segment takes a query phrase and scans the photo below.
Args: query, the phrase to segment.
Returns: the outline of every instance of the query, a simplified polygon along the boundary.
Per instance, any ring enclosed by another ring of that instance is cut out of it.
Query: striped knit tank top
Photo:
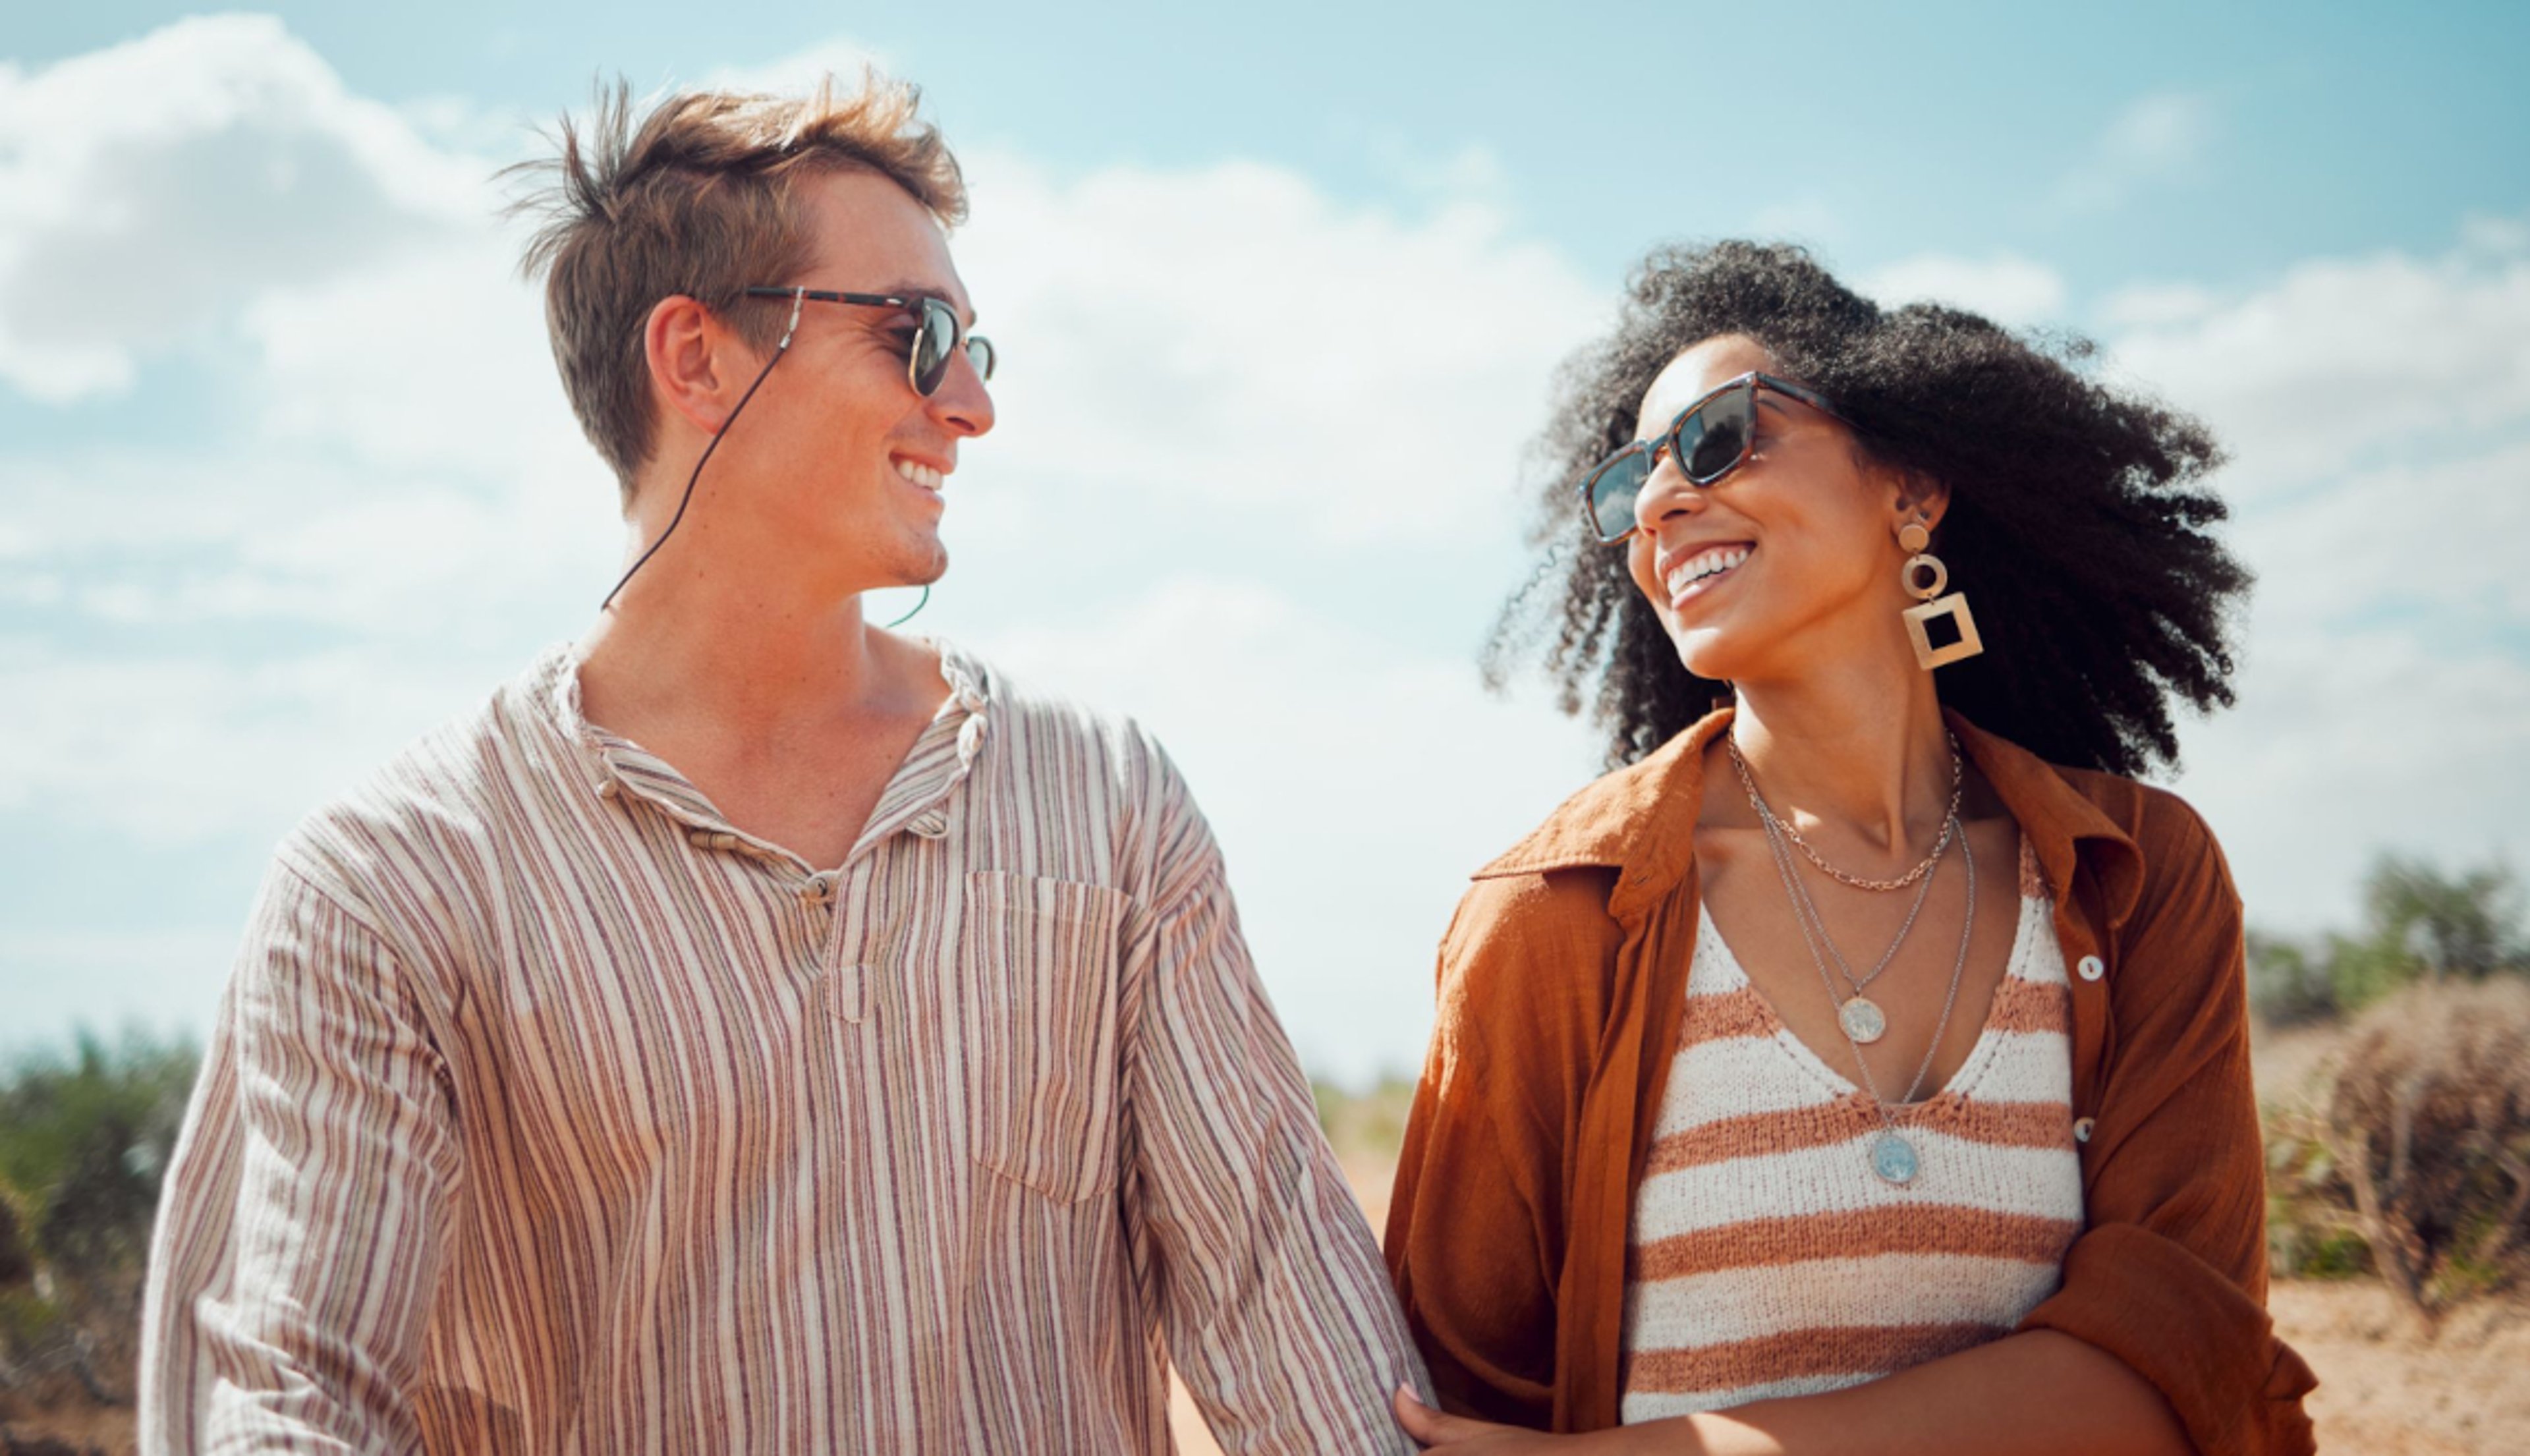
[[[1681,1032],[1632,1215],[1624,1326],[1622,1420],[1631,1423],[1854,1385],[2005,1334],[2058,1287],[2063,1259],[2085,1216],[2070,1106],[2069,989],[2043,884],[2023,844],[2020,915],[2008,965],[1972,1052],[1943,1091],[1898,1119],[1923,1160],[1912,1184],[1894,1187],[1872,1172],[1867,1150],[1883,1123],[1844,1066],[1832,1068],[1784,1026],[1704,914],[1693,954]]]

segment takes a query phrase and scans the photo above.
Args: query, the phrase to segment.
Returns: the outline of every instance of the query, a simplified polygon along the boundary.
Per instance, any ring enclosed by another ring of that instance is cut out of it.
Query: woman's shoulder
[[[2218,838],[2199,809],[2173,790],[2109,772],[2051,765],[2057,775],[2107,817],[2132,845],[2149,881],[2214,871],[2228,876]]]
[[[1585,1064],[1611,1014],[1624,929],[1608,908],[1620,872],[1613,867],[1584,865],[1481,875],[1468,886],[1440,947],[1436,989],[1435,1054],[1501,1073],[1505,1086],[1559,1075],[1565,1063]]]
[[[2148,996],[2168,995],[2207,974],[2226,980],[2235,978],[2245,920],[2244,905],[2218,838],[2201,813],[2181,795],[2166,788],[2099,771],[2061,769],[2067,782],[2117,827],[2122,840],[2101,846],[2099,867],[2109,890],[2110,935],[2121,948],[2121,985]]]
[[[1609,906],[1621,873],[1616,866],[1581,864],[1523,870],[1479,872],[1465,890],[1443,943],[1444,974],[1473,972],[1488,982],[1516,967],[1525,981],[1545,966],[1598,962],[1622,941],[1622,927]]]

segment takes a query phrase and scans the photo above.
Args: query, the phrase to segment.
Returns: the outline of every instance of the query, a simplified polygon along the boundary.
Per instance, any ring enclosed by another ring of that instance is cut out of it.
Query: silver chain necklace
[[[1900,1187],[1911,1183],[1920,1170],[1920,1151],[1900,1133],[1893,1105],[1883,1098],[1862,1050],[1863,1043],[1846,1028],[1840,1005],[1839,1026],[1845,1035],[1865,1090],[1883,1123],[1883,1132],[1873,1140],[1869,1155],[1872,1171],[1885,1182]],[[1966,908],[1961,938],[1940,1018],[1924,1055],[1899,1102],[1912,1107],[1941,1045],[1954,1009],[1975,923],[1976,868],[1974,855],[1954,815],[1945,833],[1945,843],[1953,836],[1959,840],[1966,875]],[[1833,1004],[1839,1004],[1834,979],[1801,907],[1806,897],[1783,836],[1770,818],[1766,820],[1769,845],[1794,907],[1796,924]]]
[[[1841,1001],[1838,1019],[1847,1037],[1864,1044],[1876,1043],[1887,1033],[1887,1013],[1864,993],[1889,968],[1924,907],[1934,877],[1931,872],[1958,829],[1956,794],[1959,758],[1953,741],[1954,798],[1929,859],[1907,878],[1917,881],[1917,890],[1903,923],[1871,970],[1858,978],[1828,932],[1813,899],[1801,886],[1794,896],[1795,915],[1805,917],[1805,937],[1813,930],[1853,994]],[[1771,844],[1788,837],[1798,843],[1798,836],[1776,816],[1757,788],[1751,772],[1732,739],[1725,744],[1752,808],[1768,831]],[[1823,866],[1844,884],[1852,881]]]
[[[1830,863],[1812,847],[1791,823],[1776,818],[1757,788],[1752,772],[1736,746],[1735,734],[1726,735],[1725,745],[1745,790],[1760,816],[1778,828],[1822,873],[1851,888],[1878,892],[1900,890],[1928,876],[1947,848],[1952,827],[1957,824],[1964,791],[1964,759],[1954,735],[1946,733],[1951,754],[1952,791],[1942,832],[1926,856],[1903,875],[1886,880],[1853,875]]]

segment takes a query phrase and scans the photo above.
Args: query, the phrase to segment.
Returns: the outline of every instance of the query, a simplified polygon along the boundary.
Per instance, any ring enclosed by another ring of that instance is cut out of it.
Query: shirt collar
[[[1544,824],[1472,877],[1486,879],[1588,866],[1620,869],[1609,911],[1621,920],[1632,920],[1654,901],[1675,890],[1693,863],[1694,830],[1701,803],[1705,750],[1729,728],[1735,710],[1726,707],[1707,715],[1639,762],[1602,777],[1567,800]],[[2124,920],[2141,889],[2136,844],[2069,776],[2079,772],[2055,768],[2009,741],[1979,729],[1953,711],[1944,713],[1965,753],[1993,786],[2032,846],[2053,894],[2061,904],[2069,892],[2085,846],[2091,846],[2113,922]]]
[[[589,792],[601,796],[628,794],[653,802],[680,820],[699,828],[735,832],[700,790],[669,764],[632,741],[589,722],[582,712],[578,661],[573,644],[563,642],[542,653],[526,675],[526,686],[539,718],[562,739],[562,756]],[[926,638],[939,655],[949,694],[887,786],[871,816],[870,831],[879,834],[940,799],[967,776],[987,740],[995,682],[989,668],[953,643]]]

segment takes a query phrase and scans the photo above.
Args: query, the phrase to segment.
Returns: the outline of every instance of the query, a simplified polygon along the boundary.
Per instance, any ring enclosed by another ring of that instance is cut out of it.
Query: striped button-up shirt
[[[252,919],[172,1165],[153,1251],[141,1378],[143,1448],[472,1452],[1169,1451],[1163,1366],[1174,1362],[1229,1451],[1410,1451],[1386,1412],[1392,1388],[1426,1385],[1369,1235],[1314,1119],[1312,1098],[1245,954],[1216,844],[1174,768],[1140,729],[1037,694],[945,648],[951,695],[894,776],[843,864],[822,870],[735,827],[669,765],[579,716],[574,660],[557,649],[474,715],[426,738],[282,844]]]

